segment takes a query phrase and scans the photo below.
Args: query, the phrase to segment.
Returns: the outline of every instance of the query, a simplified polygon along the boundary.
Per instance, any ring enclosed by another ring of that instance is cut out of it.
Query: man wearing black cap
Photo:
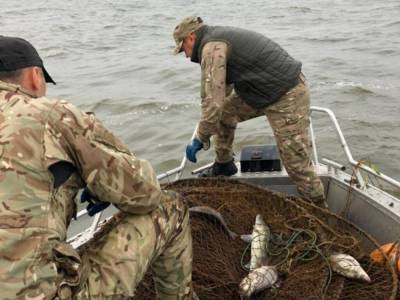
[[[153,170],[147,161],[136,158],[123,143],[102,125],[92,113],[85,113],[65,101],[45,99],[47,81],[55,83],[46,70],[37,52],[29,42],[19,38],[0,36],[0,258],[1,299],[123,299],[133,296],[136,286],[142,279],[148,268],[152,269],[158,298],[168,300],[193,299],[191,273],[192,269],[192,248],[187,206],[178,194],[161,189]],[[65,242],[67,229],[76,211],[75,197],[78,190],[86,186],[88,192],[98,199],[113,203],[122,212],[112,218],[99,235],[78,251]]]
[[[7,82],[15,83],[17,82],[28,91],[31,96],[36,97],[40,97],[46,95],[46,82],[56,84],[44,67],[42,60],[33,46],[28,42],[23,39],[19,38],[0,36],[1,41],[0,46],[0,80]]]

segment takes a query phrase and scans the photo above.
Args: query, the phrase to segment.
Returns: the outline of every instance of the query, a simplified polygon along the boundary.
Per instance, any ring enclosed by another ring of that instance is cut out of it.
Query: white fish
[[[241,282],[239,286],[239,294],[243,297],[249,297],[253,294],[261,291],[267,288],[271,287],[277,282],[278,278],[278,274],[276,268],[272,266],[262,266],[250,272]]]
[[[267,249],[270,237],[270,229],[265,223],[260,214],[256,215],[256,221],[253,228],[251,245],[251,249],[250,268],[249,266],[250,271],[255,269],[265,264],[267,256]]]
[[[361,266],[357,260],[353,257],[346,254],[339,253],[330,255],[329,260],[331,264],[332,270],[348,278],[359,279],[367,282],[371,282],[371,279]]]

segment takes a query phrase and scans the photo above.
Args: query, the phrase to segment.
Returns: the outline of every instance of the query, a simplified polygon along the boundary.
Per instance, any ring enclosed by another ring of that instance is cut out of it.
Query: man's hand
[[[196,154],[199,150],[203,149],[203,144],[199,139],[195,138],[191,141],[191,143],[187,145],[186,150],[186,156],[188,160],[195,163],[197,162],[196,155]]]
[[[99,200],[91,194],[89,190],[85,188],[82,193],[80,199],[81,203],[85,202],[89,203],[86,208],[87,211],[89,216],[93,216],[97,213],[107,208],[110,204],[109,202],[104,202]]]

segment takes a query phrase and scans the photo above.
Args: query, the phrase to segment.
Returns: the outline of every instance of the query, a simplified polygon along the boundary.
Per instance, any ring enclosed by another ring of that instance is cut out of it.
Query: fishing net
[[[298,198],[234,180],[217,178],[183,179],[163,187],[174,190],[183,195],[190,207],[201,206],[208,206],[220,213],[230,230],[240,235],[252,233],[256,215],[260,214],[269,228],[271,233],[267,251],[268,265],[276,265],[279,278],[278,285],[254,295],[251,299],[323,299],[327,300],[346,299],[379,299],[392,300],[396,299],[397,283],[397,275],[388,263],[381,265],[370,262],[368,255],[369,251],[380,246],[372,237],[337,215],[308,203]],[[239,238],[232,239],[218,218],[192,212],[190,217],[193,237],[193,283],[195,291],[201,300],[224,299],[240,299],[238,292],[239,283],[249,272],[245,265],[250,259],[250,245]],[[332,271],[328,258],[332,253],[343,253],[351,255],[358,260],[371,279],[370,284],[358,280],[345,278]],[[155,299],[154,286],[149,272],[139,286],[134,299]]]

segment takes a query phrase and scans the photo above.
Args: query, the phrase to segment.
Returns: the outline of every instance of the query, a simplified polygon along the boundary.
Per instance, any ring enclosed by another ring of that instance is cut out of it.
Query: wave
[[[392,21],[387,23],[382,26],[384,27],[396,27],[400,25],[400,21],[395,20],[397,21]]]
[[[377,96],[381,94],[376,90],[389,90],[395,88],[391,84],[375,83],[366,83],[350,81],[328,81],[330,80],[325,81],[320,79],[320,81],[315,81],[312,86],[318,89],[325,89],[333,86],[338,87],[342,89],[344,93],[350,93],[355,95],[366,94],[371,94]]]
[[[346,88],[343,92],[345,93],[357,95],[368,94],[375,94],[375,92],[365,86],[361,83],[351,82],[346,82],[342,81],[340,82],[336,82],[335,85],[340,87],[344,87]]]
[[[294,37],[295,40],[299,40],[311,42],[324,43],[336,43],[345,42],[350,40],[350,38],[344,37],[333,37],[329,36],[321,37],[309,37],[297,36],[299,37]]]
[[[398,54],[400,53],[398,49],[384,49],[380,50],[376,50],[374,53],[381,55],[389,55]]]
[[[287,9],[292,10],[298,11],[303,13],[308,12],[314,11],[315,10],[308,7],[302,6],[292,6]]]
[[[66,49],[58,47],[49,47],[41,49],[40,48],[40,53],[43,58],[58,57],[64,57],[68,54],[66,50]]]
[[[145,103],[133,104],[139,100],[135,99],[126,99],[118,100],[107,98],[108,99],[103,99],[91,106],[91,110],[97,112],[107,112],[108,115],[112,115],[121,116],[121,114],[136,115],[159,114],[167,112],[182,112],[192,108],[193,106],[198,105],[195,103],[185,103],[173,104],[166,102],[161,102],[157,101],[149,102],[145,100],[140,101],[146,101]]]

